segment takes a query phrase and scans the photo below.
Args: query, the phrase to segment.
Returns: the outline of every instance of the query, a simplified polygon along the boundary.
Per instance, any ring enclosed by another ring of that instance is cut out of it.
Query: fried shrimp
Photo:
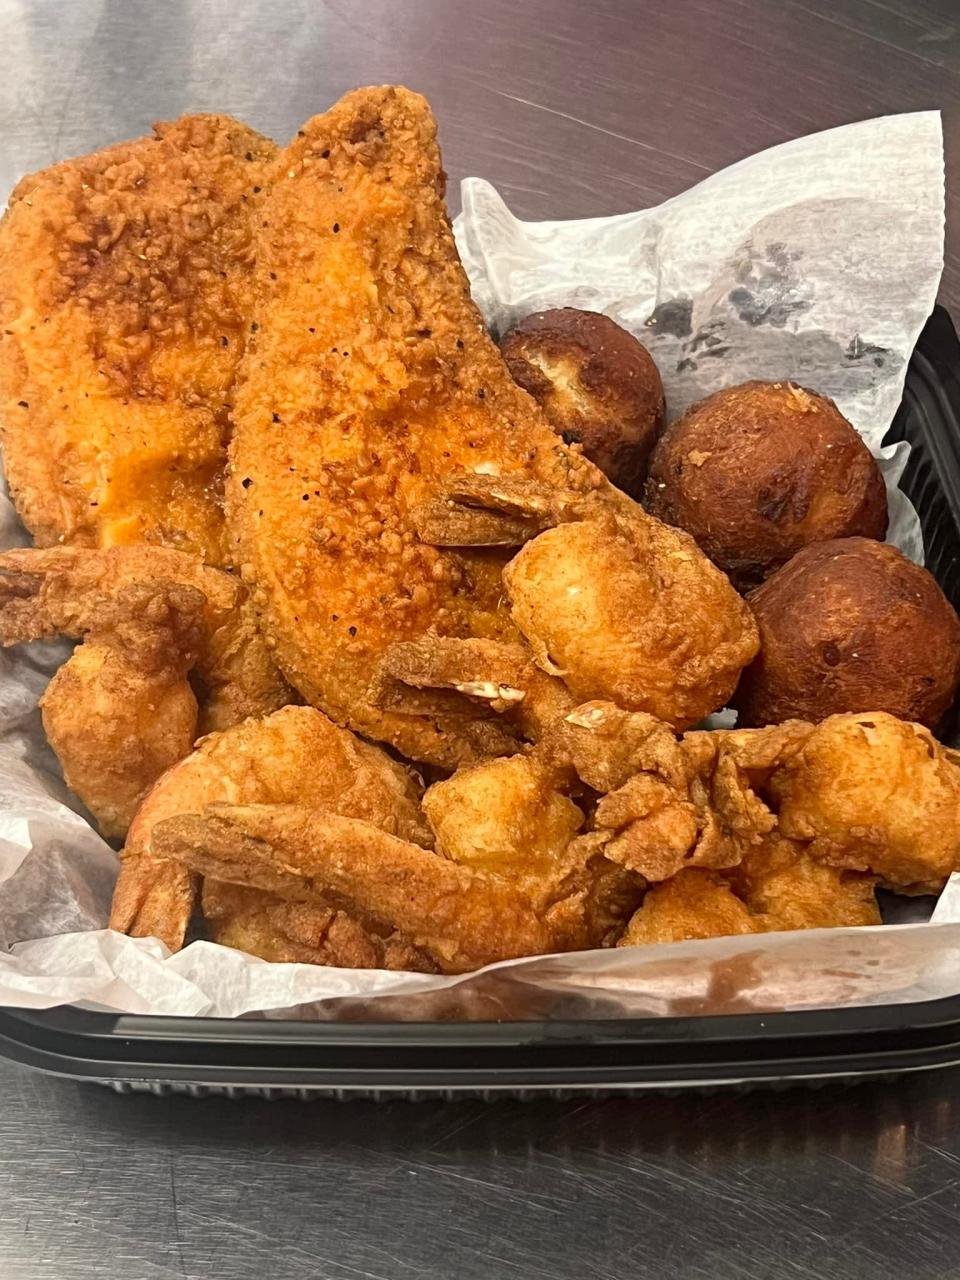
[[[195,906],[199,881],[186,867],[156,858],[152,841],[158,824],[177,815],[202,813],[211,803],[314,805],[316,821],[323,822],[325,813],[349,816],[402,840],[429,844],[433,838],[420,810],[418,782],[414,774],[381,751],[337,727],[316,709],[290,706],[262,719],[250,719],[224,732],[210,735],[159,780],[140,808],[129,830],[111,913],[111,927],[134,936],[157,936],[173,950],[181,948]],[[240,923],[225,924],[226,913],[219,911],[214,918],[213,936]]]
[[[584,911],[564,895],[544,910],[536,909],[506,876],[487,873],[452,860],[356,820],[332,815],[320,819],[314,809],[300,806],[247,806],[217,805],[201,816],[186,816],[159,823],[154,836],[155,852],[195,872],[261,889],[291,902],[311,902],[327,894],[348,905],[349,910],[400,932],[429,955],[443,973],[466,972],[492,962],[521,956],[580,949],[591,944]]]
[[[42,702],[44,725],[70,786],[92,812],[105,836],[123,836],[140,798],[163,771],[188,752],[199,734],[234,725],[249,715],[266,714],[288,703],[292,696],[257,631],[245,588],[237,580],[182,553],[162,548],[120,547],[103,551],[62,547],[12,550],[0,556],[0,643],[7,645],[62,635],[83,641],[53,679]]]
[[[418,776],[311,708],[291,707],[209,737],[155,785],[131,825],[113,905],[111,926],[137,936],[159,936],[173,949],[181,947],[198,899],[210,938],[269,958],[376,967],[436,968],[451,974],[511,956],[606,945],[615,941],[640,900],[644,883],[633,872],[604,857],[598,835],[584,831],[585,813],[557,781],[553,767],[528,754],[489,760],[433,785],[422,799]]]

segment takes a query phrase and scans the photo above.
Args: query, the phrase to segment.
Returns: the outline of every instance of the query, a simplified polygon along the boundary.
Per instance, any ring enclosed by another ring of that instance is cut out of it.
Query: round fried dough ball
[[[755,586],[807,544],[853,535],[883,539],[887,525],[886,491],[880,469],[858,433],[830,400],[792,384],[752,381],[716,392],[693,406],[664,432],[652,456],[646,490],[646,506],[656,517],[689,531],[704,551],[742,590]]]
[[[529,642],[538,666],[562,679],[577,700],[607,699],[629,711],[642,711],[676,727],[684,729],[725,704],[736,685],[739,673],[758,651],[758,633],[748,606],[687,535],[639,513],[633,517],[588,520],[556,526],[528,542],[502,571],[512,619]]]
[[[562,307],[528,316],[503,338],[500,348],[513,379],[537,400],[554,430],[568,443],[582,444],[584,454],[618,487],[639,498],[649,456],[663,423],[664,397],[660,376],[652,357],[638,340],[604,314]]]
[[[815,722],[841,712],[885,711],[904,720],[935,727],[951,705],[960,682],[960,620],[931,574],[908,560],[894,547],[865,538],[850,538],[809,545],[747,597],[760,629],[761,652],[744,673],[734,699],[743,726],[761,726],[796,717]]]

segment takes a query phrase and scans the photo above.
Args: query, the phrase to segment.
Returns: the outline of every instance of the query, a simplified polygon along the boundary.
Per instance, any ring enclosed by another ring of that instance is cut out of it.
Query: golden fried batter
[[[801,749],[772,774],[770,789],[779,806],[779,828],[785,836],[807,842],[811,855],[835,866],[871,872],[890,888],[902,893],[938,892],[951,872],[960,870],[960,767],[927,729],[880,712],[831,716],[813,729]]]
[[[260,633],[245,588],[234,576],[205,566],[191,556],[165,548],[129,546],[96,551],[79,548],[16,549],[0,555],[0,646],[62,636],[79,639],[93,633],[102,638],[107,630],[120,628],[122,645],[150,622],[138,608],[118,609],[115,604],[125,590],[165,582],[194,590],[202,602],[201,637],[193,658],[201,701],[200,734],[229,727],[248,716],[268,714],[289,702],[293,694],[281,676]]]
[[[460,864],[507,880],[517,895],[538,912],[552,911],[555,928],[563,921],[568,931],[581,933],[584,946],[599,946],[616,937],[638,902],[644,884],[636,874],[604,856],[604,839],[593,834],[578,835],[584,825],[584,813],[558,784],[556,768],[533,753],[461,768],[448,780],[434,784],[424,796],[423,807],[434,833],[438,851]]]
[[[450,767],[477,754],[454,722],[374,708],[366,695],[382,654],[394,642],[420,639],[429,633],[515,641],[516,633],[500,604],[503,552],[437,549],[417,540],[409,515],[451,474],[521,474],[577,489],[604,483],[601,475],[557,440],[531,399],[513,383],[471,300],[443,205],[443,180],[433,118],[424,100],[403,89],[359,90],[307,124],[277,160],[259,242],[254,318],[259,328],[242,364],[227,499],[236,560],[255,583],[266,630],[276,642],[279,664],[309,701],[361,732],[390,741],[408,756]]]
[[[739,841],[739,856],[722,874],[689,866],[650,890],[624,936],[624,944],[710,936],[726,933],[880,924],[874,891],[877,881],[900,893],[939,892],[949,874],[960,869],[960,766],[924,727],[875,712],[832,716],[816,726],[793,722],[763,730],[688,734],[682,743],[704,759],[733,761],[740,776],[729,795],[743,794],[743,780],[749,783],[750,806],[742,814],[760,838]],[[777,810],[776,825],[756,819],[767,797]],[[715,783],[708,813],[721,815]],[[597,821],[617,794],[600,800]],[[607,857],[617,857],[615,840],[603,846]],[[627,830],[644,833],[643,814]],[[649,835],[642,847],[649,852],[652,842]]]
[[[395,791],[363,813],[342,786],[327,796],[284,779],[298,754],[297,732],[312,731],[315,716],[341,745],[312,748],[313,757],[331,759],[348,747],[375,754],[373,782],[361,778],[357,791],[374,793],[387,756],[356,741],[309,708],[289,708],[265,721],[213,739],[171,773],[173,796],[165,798],[161,782],[145,807],[140,882],[155,894],[147,908],[189,917],[187,890],[195,872],[270,895],[282,903],[238,898],[235,911],[214,910],[213,937],[261,954],[329,963],[434,966],[450,974],[525,954],[746,933],[880,924],[874,889],[879,880],[907,892],[931,889],[960,864],[960,767],[923,729],[880,715],[835,717],[816,727],[797,721],[760,730],[692,732],[679,739],[665,724],[608,704],[591,702],[556,723],[530,752],[466,767],[428,789],[421,806],[398,808]],[[241,736],[256,767],[252,782],[236,755]],[[330,934],[336,910],[348,917]],[[203,757],[216,751],[223,756],[218,766]],[[349,777],[330,767],[331,782]]]
[[[0,228],[0,411],[6,472],[18,511],[40,546],[62,543],[95,547],[150,542],[193,552],[215,565],[223,560],[223,527],[220,494],[235,369],[248,332],[254,225],[274,144],[226,116],[206,115],[155,125],[154,136],[123,144],[32,174],[18,184]]]
[[[362,733],[390,742],[411,758],[450,768],[477,755],[476,739],[438,702],[432,716],[372,706],[370,687],[390,646],[435,636],[513,642],[519,638],[501,599],[505,539],[515,543],[537,530],[539,520],[585,495],[643,521],[641,555],[666,553],[672,562],[648,573],[672,583],[682,576],[690,590],[671,595],[696,635],[674,659],[684,669],[675,677],[663,671],[670,659],[659,646],[648,664],[652,678],[683,690],[676,721],[716,708],[757,645],[752,620],[731,589],[690,541],[652,524],[592,466],[555,436],[535,402],[513,383],[470,298],[443,203],[443,179],[434,120],[424,99],[401,88],[357,90],[309,122],[276,161],[258,243],[254,319],[258,329],[242,361],[226,503],[235,559],[250,582],[281,668],[308,701]],[[602,619],[585,642],[616,641],[606,627],[622,625],[624,610]],[[496,516],[469,509],[485,505],[476,482],[487,486]],[[537,497],[535,518],[527,518],[532,485]],[[477,718],[496,716],[491,707],[476,706]],[[687,686],[707,685],[698,699]],[[441,518],[450,500],[452,523]]]
[[[158,823],[153,832],[155,856],[175,859],[196,873],[260,889],[288,900],[311,902],[327,896],[344,905],[350,913],[399,931],[430,956],[443,973],[466,972],[492,962],[522,956],[583,948],[592,945],[583,910],[571,910],[571,900],[563,898],[543,910],[535,910],[508,878],[467,867],[357,820],[292,805],[211,805],[203,816],[183,816]]]
[[[144,793],[164,771],[190,751],[198,734],[233,725],[250,715],[265,714],[288,703],[292,696],[258,631],[245,589],[235,577],[168,548],[131,546],[99,550],[71,547],[13,550],[0,556],[0,644],[6,645],[61,635],[85,640],[50,683],[42,701],[44,727],[69,785],[92,813],[105,836],[123,836]]]
[[[686,785],[681,788],[651,773],[637,773],[621,788],[599,799],[592,825],[606,836],[605,855],[656,882],[667,879],[686,866],[721,868],[736,866],[749,848],[775,827],[775,817],[752,788],[748,779],[718,742],[712,761],[689,755]]]
[[[672,728],[644,713],[626,711],[610,702],[592,701],[578,706],[561,719],[557,719],[537,746],[537,758],[563,777],[572,773],[591,789],[602,794],[617,790],[638,772],[652,772],[679,788],[685,786],[689,776],[689,760]]]
[[[554,787],[549,773],[533,757],[518,755],[461,768],[448,780],[433,784],[424,797],[423,808],[436,837],[437,850],[459,863],[490,872],[522,872],[537,881],[549,880],[565,849],[584,823],[584,815],[577,805]]]
[[[460,471],[435,483],[428,500],[410,509],[410,519],[417,536],[424,542],[437,547],[515,547],[558,523],[588,515],[595,501],[603,502],[603,491],[590,492],[585,495],[555,487],[519,473],[504,476]]]
[[[206,600],[195,588],[162,582],[135,583],[120,590],[115,599],[105,601],[86,639],[53,677],[41,700],[43,726],[48,739],[63,768],[66,783],[91,811],[104,837],[123,837],[145,793],[162,773],[191,751],[197,732],[197,701],[187,678],[201,643],[201,619]]]
[[[726,874],[735,891],[761,920],[766,930],[784,930],[878,925],[882,922],[875,895],[876,877],[831,866],[811,855],[809,848],[774,833],[755,849],[746,851],[741,865]]]
[[[682,869],[670,879],[651,887],[618,944],[622,946],[646,945],[751,933],[756,932],[756,922],[747,907],[734,893],[728,882],[717,872],[697,867]]]
[[[618,945],[627,946],[786,930],[880,925],[881,919],[875,896],[875,877],[840,870],[822,863],[794,843],[773,835],[756,849],[745,854],[744,862],[735,870],[724,874],[703,868],[687,868],[649,890]]]
[[[599,795],[588,824],[601,840],[605,856],[654,881],[667,880],[685,866],[733,867],[775,826],[775,817],[757,789],[778,761],[787,757],[811,728],[805,725],[789,725],[752,733],[692,732],[680,739],[666,726],[645,713],[629,713],[611,703],[597,701],[582,705],[554,725],[534,751],[534,757],[561,779],[571,772]]]
[[[193,752],[164,775],[143,802],[129,831],[111,913],[111,927],[134,936],[158,936],[174,951],[181,947],[195,901],[197,880],[178,864],[158,862],[153,853],[153,832],[158,823],[177,814],[202,812],[214,800],[240,804],[274,803],[315,805],[317,810],[352,816],[403,839],[430,844],[433,838],[419,806],[419,787],[413,774],[381,751],[332,724],[323,714],[311,708],[290,706],[262,719],[249,719],[231,729],[205,738]]]
[[[464,770],[429,789],[421,811],[410,775],[376,748],[363,743],[310,708],[287,708],[271,717],[210,738],[157,784],[132,826],[111,923],[136,933],[153,933],[178,946],[191,912],[196,872],[244,886],[246,896],[232,896],[209,881],[202,900],[213,938],[266,957],[365,966],[424,968],[425,958],[449,972],[545,946],[566,949],[607,944],[617,938],[640,899],[643,885],[637,876],[605,858],[598,835],[578,836],[585,815],[552,781],[554,770],[530,756],[495,759]],[[300,814],[312,831],[305,854],[320,859],[312,871],[291,871],[286,854],[274,843],[255,867],[244,853],[240,865],[212,835],[210,847],[185,853],[157,843],[158,833],[190,831],[176,815],[206,815],[189,821],[202,824],[226,800],[233,815]],[[315,784],[305,757],[322,766],[323,786]],[[344,879],[324,862],[329,856],[345,860]],[[462,903],[445,900],[453,884]],[[500,913],[506,912],[503,938],[498,934]]]
[[[344,912],[323,903],[289,902],[257,890],[207,878],[203,883],[201,899],[202,911],[211,940],[276,963],[308,963],[347,968],[371,968],[434,973],[435,964],[397,933],[382,936]]]
[[[578,699],[608,699],[629,710],[644,711],[683,729],[724,705],[736,686],[741,669],[755,655],[760,640],[749,608],[737,598],[726,578],[704,558],[689,536],[639,513],[561,524],[528,542],[503,571],[511,617],[530,644],[541,667],[560,677]]]

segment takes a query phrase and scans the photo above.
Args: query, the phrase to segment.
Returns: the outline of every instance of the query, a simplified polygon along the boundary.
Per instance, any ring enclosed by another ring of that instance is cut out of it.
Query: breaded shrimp
[[[176,815],[202,813],[209,804],[219,801],[241,804],[273,803],[315,805],[318,811],[347,815],[404,840],[429,843],[433,839],[419,806],[419,785],[415,775],[381,751],[332,724],[323,714],[311,708],[290,706],[262,719],[249,719],[231,729],[205,737],[196,750],[168,771],[154,786],[139,809],[129,831],[111,913],[111,927],[134,936],[158,936],[174,951],[181,947],[195,905],[198,880],[189,870],[172,862],[161,862],[154,856],[153,837],[157,824]]]

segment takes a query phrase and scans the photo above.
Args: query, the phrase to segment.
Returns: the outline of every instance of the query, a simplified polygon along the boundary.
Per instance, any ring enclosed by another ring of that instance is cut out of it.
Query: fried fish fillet
[[[60,543],[96,547],[145,542],[191,551],[214,565],[223,562],[222,480],[234,374],[248,332],[253,254],[253,226],[274,144],[227,116],[201,115],[155,126],[153,135],[59,164],[20,181],[0,226],[0,414],[6,473],[18,512],[40,547]]]
[[[441,550],[418,540],[409,513],[434,496],[436,483],[453,472],[542,476],[556,487],[591,489],[604,478],[559,442],[532,399],[513,383],[469,296],[443,203],[443,178],[432,115],[422,97],[387,87],[350,93],[329,112],[308,122],[276,162],[258,241],[254,317],[258,329],[241,365],[226,503],[235,559],[252,583],[280,664],[307,700],[354,729],[391,742],[409,757],[451,767],[484,751],[469,747],[457,716],[426,717],[372,707],[367,695],[381,655],[394,642],[419,640],[431,630],[447,636],[516,641],[517,633],[500,603],[503,550]]]
[[[382,679],[393,646],[439,639],[505,642],[515,654],[520,637],[503,599],[502,568],[517,545],[585,502],[647,518],[576,451],[556,437],[536,403],[513,382],[469,295],[443,202],[444,182],[433,117],[424,99],[399,87],[358,90],[306,124],[273,167],[257,250],[253,337],[241,364],[226,499],[234,559],[250,583],[281,668],[308,701],[359,732],[391,743],[410,758],[449,768],[491,751],[481,728],[498,714],[492,705],[451,710],[451,681],[441,670],[432,713],[373,703],[397,682]],[[728,684],[756,649],[756,631],[744,605],[683,534],[669,552],[696,562],[706,579],[705,599],[726,620],[702,639],[710,651],[741,632]],[[695,636],[674,659],[684,664],[701,640]],[[430,687],[429,675],[418,669],[417,690]],[[485,680],[499,683],[485,660]],[[458,683],[471,683],[461,666]]]

